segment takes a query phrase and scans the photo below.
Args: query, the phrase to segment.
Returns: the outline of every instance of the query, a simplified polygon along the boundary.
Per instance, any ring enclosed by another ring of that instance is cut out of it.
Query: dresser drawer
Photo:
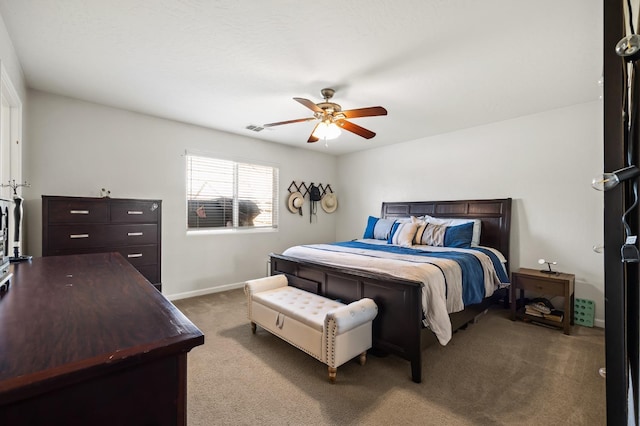
[[[564,291],[564,287],[556,281],[549,280],[545,280],[540,278],[518,275],[516,276],[517,284],[517,288],[524,290],[534,291],[532,292],[556,295],[563,295]]]
[[[49,250],[64,249],[76,249],[106,247],[131,246],[139,245],[158,244],[157,224],[111,225],[87,224],[75,224],[73,225],[51,225],[48,232],[49,246]]]
[[[144,265],[154,265],[158,263],[158,245],[146,245],[144,246],[116,247],[113,250],[118,252],[133,265],[137,267]]]
[[[108,221],[108,207],[104,200],[62,199],[58,200],[48,200],[48,215],[49,223],[104,223]]]
[[[158,242],[158,226],[154,224],[132,224],[130,225],[109,225],[105,227],[108,229],[107,243],[111,246],[129,246],[155,244]]]
[[[158,201],[138,200],[126,200],[118,201],[112,200],[110,214],[112,223],[158,223],[158,214],[160,205]]]
[[[48,229],[48,235],[49,247],[50,251],[64,249],[80,249],[104,247],[108,245],[109,237],[108,226],[97,224],[89,224],[75,225],[50,225]]]

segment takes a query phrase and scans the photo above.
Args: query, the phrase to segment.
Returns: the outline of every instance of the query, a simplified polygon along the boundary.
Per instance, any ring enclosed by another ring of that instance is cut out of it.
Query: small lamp
[[[593,188],[600,191],[606,191],[611,189],[618,185],[620,182],[640,176],[640,169],[633,165],[621,169],[610,173],[605,173],[593,179],[592,184]]]
[[[547,270],[544,269],[540,270],[540,272],[550,274],[558,274],[558,272],[552,270],[551,265],[557,265],[557,262],[555,261],[548,261],[544,259],[539,259],[538,262],[540,265],[547,264],[548,268]]]

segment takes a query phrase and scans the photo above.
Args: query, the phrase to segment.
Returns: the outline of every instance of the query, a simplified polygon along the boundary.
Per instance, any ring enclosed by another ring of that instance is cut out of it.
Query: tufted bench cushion
[[[330,382],[335,381],[337,367],[359,355],[361,364],[366,361],[366,352],[372,345],[372,322],[377,314],[377,307],[373,300],[366,298],[353,302],[347,305],[288,285],[288,280],[284,274],[268,277],[245,282],[245,290],[248,300],[248,314],[254,334],[258,325],[328,365]]]
[[[304,291],[294,287],[287,286],[258,293],[253,296],[253,300],[280,312],[309,326],[319,331],[323,330],[326,314],[330,311],[345,305],[318,295]]]

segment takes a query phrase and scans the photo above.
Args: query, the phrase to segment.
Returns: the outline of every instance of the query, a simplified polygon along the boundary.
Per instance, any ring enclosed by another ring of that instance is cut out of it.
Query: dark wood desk
[[[104,425],[186,425],[186,397],[187,351],[205,342],[203,333],[159,292],[128,262],[118,253],[94,254],[35,258],[30,262],[13,265],[14,276],[8,291],[0,296],[0,425],[20,424],[39,425],[63,424]]]

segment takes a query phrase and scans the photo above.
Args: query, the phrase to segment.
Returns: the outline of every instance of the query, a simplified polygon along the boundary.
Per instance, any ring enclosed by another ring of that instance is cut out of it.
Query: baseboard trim
[[[165,295],[166,298],[171,301],[183,299],[216,293],[230,290],[244,287],[244,282],[236,283],[219,286],[198,290],[168,295]]]

